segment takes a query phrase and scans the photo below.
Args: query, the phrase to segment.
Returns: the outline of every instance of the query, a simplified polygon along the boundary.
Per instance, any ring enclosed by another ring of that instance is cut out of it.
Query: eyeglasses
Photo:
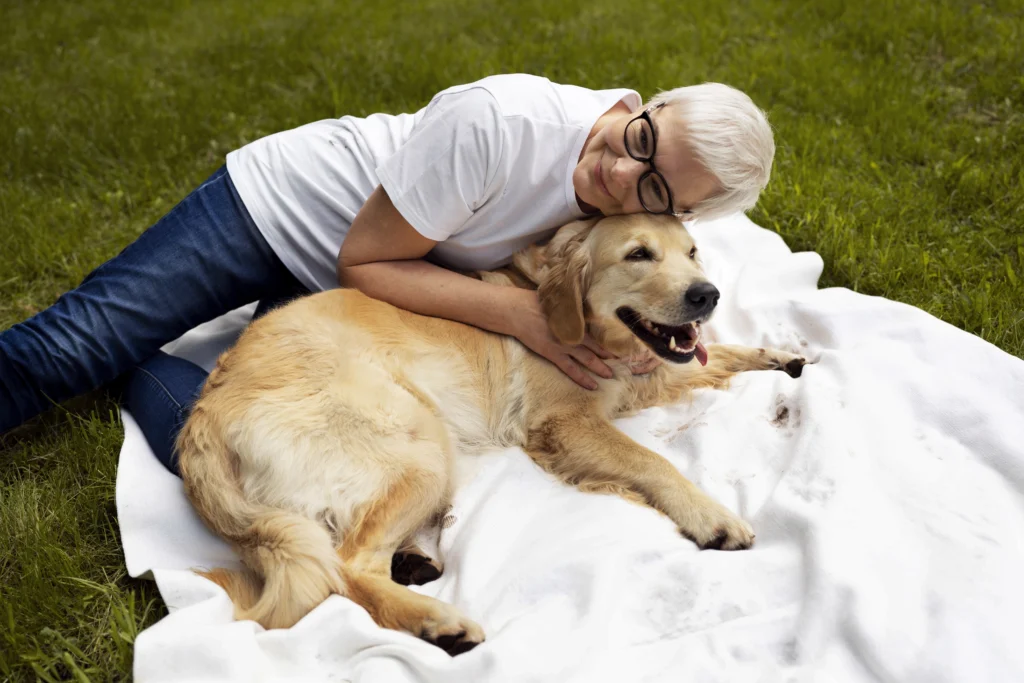
[[[638,184],[638,194],[641,205],[648,212],[654,214],[675,214],[671,194],[664,176],[656,170],[653,161],[656,151],[656,136],[650,113],[664,105],[658,104],[644,110],[641,114],[630,121],[624,130],[624,147],[631,158],[650,165],[650,169],[640,176]]]

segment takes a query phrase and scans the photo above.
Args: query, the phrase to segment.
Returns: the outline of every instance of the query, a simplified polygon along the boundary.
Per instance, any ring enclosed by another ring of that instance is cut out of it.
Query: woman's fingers
[[[600,376],[606,379],[610,379],[614,377],[612,370],[601,360],[596,353],[582,345],[569,348],[569,354],[583,365]]]
[[[590,350],[601,359],[611,359],[615,357],[614,355],[606,350],[599,344],[588,334],[586,334],[581,344]]]
[[[563,354],[555,364],[560,369],[575,382],[582,387],[589,390],[596,390],[598,386],[597,382],[585,372],[582,368],[572,357]]]
[[[591,390],[599,388],[597,382],[583,367],[600,376],[609,379],[614,376],[612,370],[601,359],[613,357],[591,338],[586,336],[582,344],[573,346],[561,344],[552,334],[538,302],[534,300],[532,307],[528,306],[524,312],[517,330],[514,336],[529,348],[552,363],[581,387]]]

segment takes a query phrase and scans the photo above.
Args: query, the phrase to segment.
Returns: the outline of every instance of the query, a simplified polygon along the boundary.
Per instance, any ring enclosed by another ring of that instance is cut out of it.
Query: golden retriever
[[[679,401],[697,387],[723,387],[735,372],[779,369],[798,377],[806,360],[779,350],[701,344],[699,331],[718,301],[718,292],[704,276],[693,240],[678,220],[665,216],[633,215],[581,221],[562,227],[548,243],[517,253],[511,268],[477,276],[499,284],[536,287],[552,331],[563,343],[579,343],[586,332],[618,358],[641,356],[649,349],[666,361],[647,375],[634,376],[625,361],[608,361],[616,375],[588,392],[515,340],[458,323],[414,314],[350,290],[331,290],[300,299],[252,323],[235,346],[220,357],[176,443],[187,495],[206,524],[235,547],[247,569],[200,572],[226,589],[240,619],[253,619],[268,628],[289,627],[334,592],[361,604],[381,627],[407,631],[458,655],[485,640],[483,630],[455,607],[414,592],[391,579],[396,554],[410,558],[408,582],[436,577],[441,569],[409,540],[449,504],[454,456],[497,447],[521,446],[542,468],[583,490],[616,493],[664,512],[699,548],[745,549],[755,540],[751,526],[696,488],[665,459],[631,440],[614,427],[611,420],[647,407]]]

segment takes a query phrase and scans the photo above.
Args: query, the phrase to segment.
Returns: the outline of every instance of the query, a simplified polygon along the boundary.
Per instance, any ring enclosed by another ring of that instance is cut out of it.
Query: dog
[[[288,628],[333,593],[343,595],[365,608],[379,626],[407,631],[456,655],[484,642],[484,630],[453,606],[410,590],[392,579],[392,568],[413,567],[403,584],[437,577],[442,567],[414,545],[413,536],[449,505],[454,458],[493,448],[518,446],[552,475],[585,491],[613,493],[659,510],[701,549],[744,550],[755,541],[752,527],[689,483],[665,458],[631,440],[612,425],[612,419],[652,406],[677,402],[699,387],[724,387],[735,372],[778,369],[798,378],[807,360],[783,351],[701,343],[701,329],[718,303],[719,291],[705,278],[694,241],[677,219],[669,216],[631,215],[584,220],[562,227],[547,243],[518,252],[509,268],[475,276],[500,285],[536,288],[552,332],[562,343],[579,344],[586,333],[620,359],[656,354],[663,362],[646,375],[633,375],[627,362],[610,360],[614,379],[597,378],[599,390],[587,391],[514,339],[451,321],[412,314],[353,290],[331,290],[299,299],[251,323],[235,345],[219,358],[176,442],[186,493],[206,525],[236,548],[245,567],[241,572],[222,569],[198,572],[226,589],[238,619],[253,619],[267,628]]]

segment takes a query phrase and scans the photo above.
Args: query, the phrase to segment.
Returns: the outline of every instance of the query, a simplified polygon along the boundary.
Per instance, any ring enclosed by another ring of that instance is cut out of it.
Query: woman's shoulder
[[[482,89],[497,95],[509,93],[538,91],[543,92],[551,88],[554,84],[546,77],[523,73],[509,73],[492,75],[475,81],[451,87],[441,93],[478,89]]]
[[[456,95],[462,97],[481,97],[484,92],[504,116],[532,118],[552,122],[572,124],[589,118],[595,108],[604,111],[616,100],[629,99],[631,104],[639,105],[640,97],[636,92],[628,89],[595,90],[581,86],[556,83],[545,77],[521,73],[488,76],[475,82],[455,86],[439,93],[436,99]]]
[[[443,91],[435,97],[435,101],[443,99],[488,99],[492,102],[505,117],[535,117],[548,118],[560,114],[563,108],[557,92],[558,86],[545,77],[528,74],[515,73],[494,75],[469,83],[454,86]]]

